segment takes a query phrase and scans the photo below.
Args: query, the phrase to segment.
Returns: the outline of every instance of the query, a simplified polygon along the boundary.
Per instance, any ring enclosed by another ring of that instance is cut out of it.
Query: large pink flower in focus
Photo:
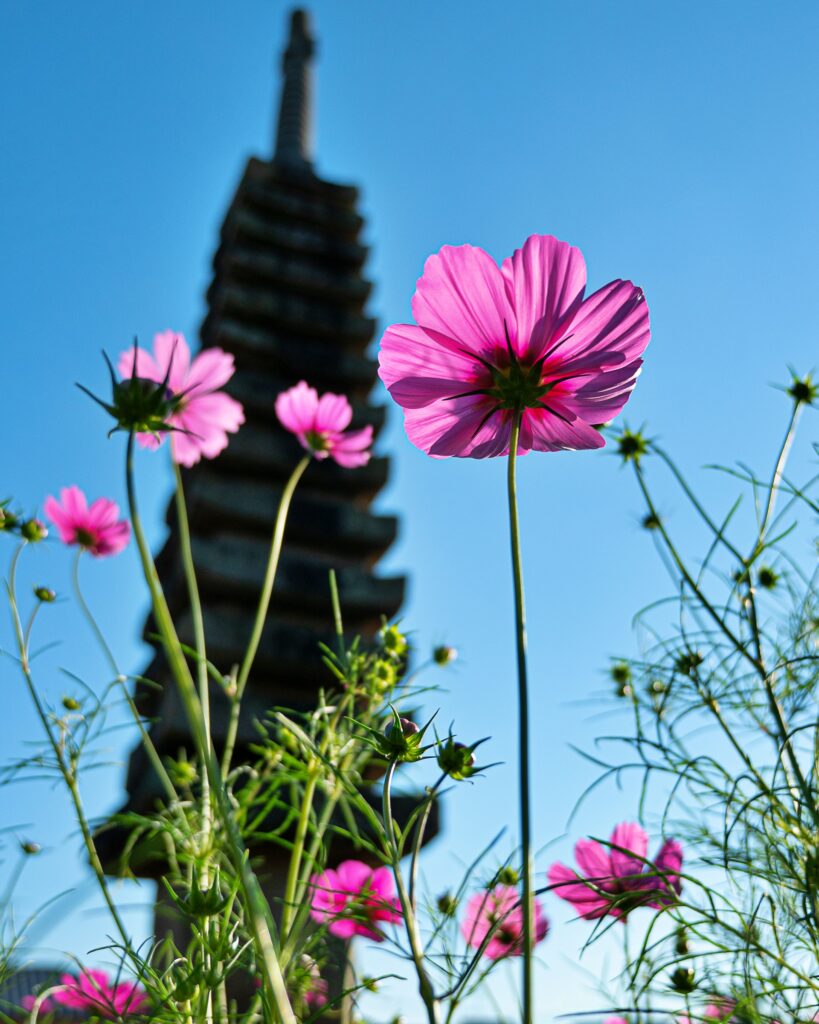
[[[580,839],[575,846],[575,857],[582,875],[565,865],[556,862],[549,870],[548,879],[556,894],[571,903],[581,918],[594,919],[610,914],[624,920],[633,909],[643,906],[661,908],[672,903],[681,890],[680,874],[683,858],[682,846],[674,839],[665,840],[652,863],[647,860],[648,836],[638,824],[624,823],[617,826],[611,834],[609,847],[594,840]]]
[[[60,985],[65,986],[53,994],[54,1001],[65,1007],[93,1012],[94,1014],[106,1013],[117,1016],[139,1013],[148,1006],[147,994],[134,981],[120,982],[111,982],[106,972],[100,970],[84,969],[76,979],[67,973],[60,978]]]
[[[191,360],[190,348],[182,334],[167,330],[155,335],[153,354],[141,348],[126,350],[120,356],[118,367],[123,379],[135,377],[159,383],[168,378],[168,390],[172,396],[180,396],[180,404],[168,421],[174,428],[171,440],[173,458],[179,464],[190,468],[203,457],[210,459],[216,457],[228,444],[228,434],[236,432],[245,419],[242,405],[219,389],[234,375],[234,357],[218,348],[205,348]],[[145,447],[157,448],[161,443],[164,435],[138,434],[139,443]]]
[[[520,956],[523,952],[523,932],[524,922],[521,898],[516,888],[506,885],[497,885],[494,889],[474,894],[469,900],[461,927],[461,931],[468,945],[478,949],[494,927],[494,932],[484,951],[486,957],[494,960],[509,956]],[[534,913],[535,933],[533,943],[541,942],[547,934],[549,925],[539,901],[534,899]]]
[[[44,511],[57,528],[61,541],[68,546],[76,545],[96,557],[115,555],[127,545],[130,535],[130,526],[127,520],[118,520],[119,508],[115,502],[105,498],[96,499],[89,508],[85,494],[75,485],[60,490],[60,502],[51,495],[44,502]]]
[[[615,280],[585,298],[586,270],[581,251],[551,236],[532,236],[500,268],[486,252],[474,246],[445,247],[427,260],[411,304],[415,324],[392,325],[381,339],[379,375],[394,399],[404,410],[406,431],[411,442],[431,456],[486,457],[508,454],[512,423],[517,410],[523,411],[518,453],[600,448],[605,442],[595,427],[609,421],[622,410],[635,384],[650,335],[648,309],[641,290],[628,281]]]
[[[279,394],[275,404],[276,413],[282,425],[296,436],[301,446],[319,460],[330,458],[343,467],[353,468],[365,465],[369,461],[373,430],[369,425],[354,431],[346,430],[352,419],[352,409],[346,397],[330,393],[319,396],[316,390],[302,381],[293,387]]]
[[[328,932],[345,939],[360,934],[380,942],[384,937],[378,926],[380,922],[396,922],[401,920],[400,906],[394,893],[392,873],[385,867],[374,869],[360,861],[348,860],[339,864],[335,870],[329,869],[312,877],[311,916],[318,922],[328,922]]]

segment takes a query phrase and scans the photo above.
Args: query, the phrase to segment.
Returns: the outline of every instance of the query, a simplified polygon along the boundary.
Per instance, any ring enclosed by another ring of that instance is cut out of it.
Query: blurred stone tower
[[[372,424],[378,434],[385,412],[367,398],[376,380],[376,362],[366,354],[376,325],[364,312],[371,286],[361,274],[368,249],[359,241],[364,221],[357,212],[358,189],[319,179],[312,165],[312,60],[315,48],[305,11],[291,14],[289,41],[283,57],[283,82],[273,160],[250,158],[223,222],[201,335],[202,347],[217,346],[235,354],[237,370],[227,390],[244,405],[247,421],[219,457],[184,473],[194,555],[203,602],[209,658],[224,671],[241,660],[251,629],[274,517],[282,487],[302,452],[293,437],[279,427],[274,412],[275,396],[303,378],[319,389],[347,394],[354,405],[354,426]],[[381,615],[394,616],[402,603],[405,579],[375,576],[374,567],[396,536],[396,518],[371,513],[370,505],[388,478],[388,458],[376,457],[364,468],[345,471],[330,461],[310,464],[293,503],[271,608],[244,701],[235,760],[257,736],[252,724],[274,704],[305,709],[314,706],[318,687],[329,682],[317,649],[318,641],[334,642],[327,570],[336,568],[346,631],[372,637],[379,627]],[[151,734],[160,754],[174,756],[191,746],[181,705],[160,652],[144,674],[161,685],[138,690],[138,706],[152,721]],[[194,640],[172,506],[168,513],[169,536],[156,562],[183,642]],[[141,746],[130,755],[127,810],[148,811],[162,793]],[[219,748],[227,726],[227,703],[213,691],[213,740]],[[124,836],[113,829],[100,837],[111,871],[123,847]],[[275,892],[281,854],[274,846],[264,851],[266,878]],[[161,862],[131,852],[130,869],[147,876],[159,873]]]

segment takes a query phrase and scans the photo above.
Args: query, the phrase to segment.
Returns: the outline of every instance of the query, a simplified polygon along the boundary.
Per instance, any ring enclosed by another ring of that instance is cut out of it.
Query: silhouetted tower
[[[360,242],[363,220],[356,210],[358,189],[321,180],[314,172],[310,144],[313,41],[305,11],[294,11],[283,61],[284,77],[273,160],[250,158],[223,223],[201,336],[202,347],[217,346],[235,354],[237,370],[226,390],[243,403],[248,420],[221,455],[184,473],[194,554],[204,610],[209,659],[225,671],[241,660],[251,630],[275,512],[284,483],[302,452],[294,438],[279,427],[273,408],[277,393],[303,379],[319,389],[347,394],[354,405],[354,428],[370,423],[379,432],[385,411],[367,399],[376,379],[376,363],[367,353],[376,323],[364,313],[371,286],[361,274],[368,249]],[[394,616],[402,603],[405,579],[377,577],[374,567],[396,536],[396,518],[372,513],[369,506],[388,478],[388,459],[376,456],[363,469],[342,469],[329,460],[310,464],[294,499],[270,611],[243,704],[237,752],[258,738],[252,724],[274,705],[305,709],[315,706],[318,687],[331,681],[318,656],[317,642],[334,643],[327,570],[336,568],[347,633],[373,636],[383,615]],[[139,707],[154,721],[150,733],[161,754],[176,757],[181,748],[193,753],[183,711],[160,653],[144,673],[161,687],[138,691]],[[172,506],[166,518],[171,532],[156,562],[183,642],[193,645],[193,631]],[[127,778],[128,808],[146,812],[162,794],[141,746],[132,753]],[[213,740],[219,748],[227,727],[227,702],[213,691]],[[114,831],[100,836],[112,868],[124,837]],[[274,891],[280,853],[273,846],[265,854]],[[153,874],[160,864],[136,857],[130,864],[137,873]]]

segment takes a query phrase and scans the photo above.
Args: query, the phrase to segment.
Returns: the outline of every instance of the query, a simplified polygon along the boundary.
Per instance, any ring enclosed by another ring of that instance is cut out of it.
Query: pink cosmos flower
[[[98,498],[89,508],[85,494],[76,485],[61,489],[59,503],[53,496],[49,496],[44,503],[45,513],[57,528],[61,541],[67,545],[75,545],[97,557],[116,555],[127,545],[130,535],[130,526],[127,520],[118,520],[119,508],[115,502],[105,498]]]
[[[400,906],[394,893],[392,873],[385,867],[374,869],[360,861],[348,860],[339,864],[335,870],[329,869],[312,877],[311,915],[317,922],[329,922],[328,930],[331,934],[345,938],[362,935],[381,942],[384,937],[378,926],[378,922],[396,922],[401,920]]]
[[[736,1007],[736,1000],[729,997],[713,996],[711,1001],[693,1018],[686,1015],[678,1016],[678,1024],[699,1024],[699,1022],[706,1022],[710,1024],[714,1022],[721,1022],[725,1024],[733,1019],[733,1015]]]
[[[54,993],[53,999],[60,1005],[74,1009],[87,1010],[98,1014],[102,1011],[117,1016],[139,1013],[148,1006],[147,994],[134,981],[120,982],[111,982],[106,972],[100,970],[84,969],[76,979],[68,974],[61,976],[60,983],[64,987]]]
[[[293,387],[279,394],[275,404],[276,413],[282,425],[297,437],[301,445],[317,459],[322,460],[329,457],[344,468],[353,468],[365,465],[369,461],[373,430],[369,425],[353,432],[347,430],[352,418],[352,407],[344,396],[328,393],[319,396],[316,390],[302,381]]]
[[[171,442],[173,457],[178,464],[189,467],[195,464],[203,457],[213,459],[228,445],[228,433],[235,433],[245,419],[242,405],[219,389],[232,377],[235,369],[233,356],[218,348],[206,348],[191,359],[190,349],[182,334],[167,330],[155,335],[153,354],[141,348],[125,350],[120,357],[118,367],[123,379],[136,377],[159,383],[167,378],[170,395],[179,397],[180,403],[168,421],[173,427]],[[138,441],[145,447],[156,448],[162,443],[163,435],[139,434]]]
[[[523,952],[523,931],[524,921],[520,895],[515,887],[501,884],[489,891],[479,892],[473,895],[468,902],[464,919],[461,924],[461,931],[468,945],[475,948],[479,948],[491,930],[496,928],[483,953],[486,957],[494,960],[509,956],[520,956]],[[547,934],[549,925],[539,901],[534,899],[535,943],[542,941]]]
[[[596,841],[580,839],[575,846],[575,857],[583,876],[564,864],[556,863],[549,869],[548,879],[556,894],[571,903],[582,918],[595,919],[609,914],[624,920],[633,909],[642,906],[660,908],[669,905],[681,890],[680,873],[683,859],[682,846],[673,839],[665,840],[652,863],[647,861],[648,836],[638,824],[624,823],[617,826],[611,834],[609,847]]]
[[[519,410],[522,414],[518,453],[599,448],[606,443],[594,427],[613,419],[623,408],[635,384],[650,335],[647,305],[641,290],[628,281],[615,280],[585,298],[586,270],[581,251],[551,236],[532,236],[500,268],[486,252],[474,246],[445,247],[427,260],[411,304],[415,324],[392,325],[381,339],[379,375],[395,401],[403,408],[409,441],[431,456],[482,458],[508,454],[512,423]]]
[[[42,1000],[39,1007],[39,1014],[45,1014],[50,1013],[57,1007],[52,997],[49,996]],[[30,1013],[34,1008],[36,1002],[39,997],[31,994],[24,996],[21,1000],[21,1005],[23,1009]]]

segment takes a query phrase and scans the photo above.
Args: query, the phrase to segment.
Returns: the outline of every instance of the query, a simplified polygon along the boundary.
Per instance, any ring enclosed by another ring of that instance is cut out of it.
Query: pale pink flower
[[[728,997],[712,996],[712,1001],[705,1005],[700,1012],[693,1017],[682,1015],[677,1018],[679,1024],[715,1024],[719,1022],[725,1024],[734,1019],[734,1012],[736,1008],[736,1000]],[[776,1024],[773,1020],[770,1024]]]
[[[634,386],[650,336],[648,310],[641,290],[628,281],[615,280],[585,298],[586,267],[580,251],[552,236],[532,236],[500,268],[482,248],[445,246],[427,260],[411,304],[415,324],[393,324],[382,337],[379,374],[394,400],[404,409],[406,431],[411,442],[429,455],[481,458],[508,454],[513,418],[523,411],[518,453],[599,448],[605,442],[595,427],[613,419],[624,406]]]
[[[330,458],[343,467],[353,468],[365,465],[369,460],[373,434],[371,425],[352,431],[346,430],[352,419],[352,407],[344,396],[328,393],[319,396],[316,390],[302,381],[293,387],[279,394],[275,404],[276,413],[282,425],[296,436],[302,447],[318,460]]]
[[[127,520],[118,520],[119,508],[115,502],[105,498],[96,499],[89,508],[85,494],[75,485],[60,490],[60,501],[49,495],[44,504],[44,511],[57,528],[60,539],[64,544],[79,547],[96,557],[115,555],[127,545],[130,535],[130,526]]]
[[[478,949],[492,930],[492,935],[482,955],[494,960],[509,956],[520,956],[523,952],[523,928],[524,924],[523,909],[520,895],[515,887],[501,884],[488,891],[475,893],[469,900],[461,927],[461,931],[468,945]],[[549,925],[539,901],[534,899],[535,943],[542,941],[547,934]]]
[[[139,1013],[148,1006],[147,994],[134,981],[112,982],[105,971],[84,968],[76,979],[67,973],[60,978],[61,989],[55,991],[53,998],[60,1005],[74,1009],[85,1010],[98,1014],[102,1012],[118,1016]]]
[[[549,870],[548,879],[556,894],[571,903],[581,918],[596,919],[609,914],[624,920],[633,909],[643,906],[658,908],[671,904],[681,890],[680,873],[683,859],[682,846],[674,839],[665,840],[652,863],[647,860],[648,836],[638,824],[622,823],[613,830],[608,847],[594,840],[580,839],[575,846],[575,857],[582,875],[565,865],[556,862]]]
[[[348,860],[339,864],[335,870],[329,869],[311,878],[311,916],[318,922],[328,922],[328,932],[345,939],[360,934],[380,942],[384,937],[378,926],[380,922],[396,922],[401,920],[400,905],[394,893],[392,872],[386,867],[373,868],[360,861]]]
[[[236,432],[245,420],[242,404],[220,390],[234,374],[234,357],[219,348],[205,348],[191,360],[190,348],[182,334],[167,330],[155,335],[153,354],[141,348],[125,350],[120,357],[118,367],[123,379],[135,377],[159,383],[166,380],[169,395],[178,398],[179,403],[167,422],[174,427],[171,442],[173,457],[178,464],[189,467],[203,458],[213,459],[228,445],[228,434]],[[138,434],[139,443],[145,447],[157,448],[162,442],[164,435]]]
[[[45,1014],[50,1013],[56,1008],[56,1004],[50,995],[41,1000],[39,1006],[39,1014]],[[38,996],[32,994],[21,997],[21,1007],[30,1013],[34,1009]]]

